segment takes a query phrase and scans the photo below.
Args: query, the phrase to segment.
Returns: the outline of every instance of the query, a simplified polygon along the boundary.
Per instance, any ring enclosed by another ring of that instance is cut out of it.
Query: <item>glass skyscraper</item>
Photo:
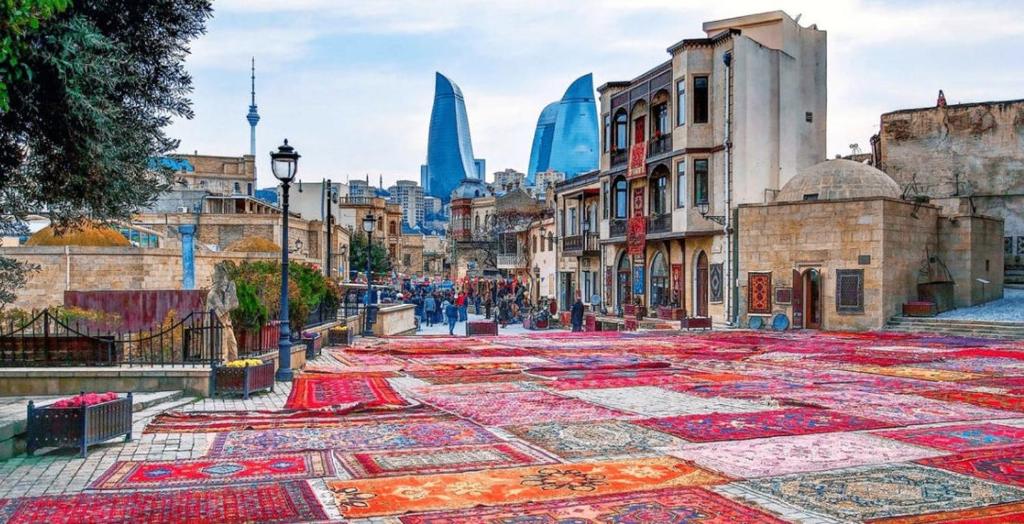
[[[532,146],[527,175],[527,179],[530,184],[535,183],[536,172],[556,171],[565,173],[567,179],[598,168],[599,160],[599,132],[592,74],[587,74],[575,80],[568,88],[560,101],[550,104],[544,108],[539,117]]]
[[[458,86],[438,71],[436,75],[435,93],[429,129],[427,163],[421,167],[421,182],[425,195],[436,197],[448,203],[452,192],[463,180],[472,179],[483,181],[486,161],[474,158],[468,121],[463,94]]]

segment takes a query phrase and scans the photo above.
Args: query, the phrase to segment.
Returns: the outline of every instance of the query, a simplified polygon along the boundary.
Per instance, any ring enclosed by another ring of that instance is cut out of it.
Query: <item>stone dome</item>
[[[106,225],[87,222],[68,229],[59,234],[50,226],[43,228],[28,238],[25,245],[30,246],[80,246],[103,247],[126,247],[131,246],[130,241],[118,231]]]
[[[810,200],[831,200],[853,198],[878,197],[900,198],[901,190],[898,184],[884,172],[863,163],[844,159],[836,159],[822,162],[804,169],[782,187],[776,201],[783,202]]]

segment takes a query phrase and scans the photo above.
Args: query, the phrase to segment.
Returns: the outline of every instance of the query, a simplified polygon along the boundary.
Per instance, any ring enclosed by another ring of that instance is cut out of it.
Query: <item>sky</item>
[[[260,187],[272,186],[268,153],[286,137],[301,154],[298,179],[310,181],[369,177],[375,185],[382,175],[385,187],[400,179],[419,180],[419,166],[425,161],[435,70],[459,83],[465,96],[475,156],[487,159],[488,174],[510,167],[525,172],[536,121],[545,104],[558,100],[574,78],[593,72],[595,85],[632,78],[669,58],[665,48],[681,39],[703,37],[701,22],[779,9],[828,33],[828,156],[849,153],[854,142],[867,152],[882,112],[934,105],[939,88],[951,103],[1024,98],[1024,1],[934,1],[796,0],[792,1],[592,0],[520,0],[506,1],[432,0],[216,0],[206,34],[193,43],[187,66],[193,77],[195,119],[175,121],[167,132],[182,141],[178,152],[237,156],[248,152],[249,58],[256,58],[256,99],[262,119],[257,128],[257,166]]]

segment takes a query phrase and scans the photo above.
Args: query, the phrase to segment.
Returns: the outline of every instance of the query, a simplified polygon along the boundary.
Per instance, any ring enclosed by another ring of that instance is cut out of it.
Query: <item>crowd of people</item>
[[[517,323],[523,323],[526,316],[538,314],[542,309],[534,306],[526,296],[526,287],[488,283],[482,290],[479,286],[467,286],[463,289],[436,289],[432,286],[421,286],[417,288],[407,288],[403,293],[403,301],[414,305],[418,326],[430,327],[436,324],[447,324],[450,334],[454,334],[456,324],[467,321],[470,308],[477,315],[482,315],[489,320],[493,319],[502,327]],[[554,314],[543,307],[545,315]]]

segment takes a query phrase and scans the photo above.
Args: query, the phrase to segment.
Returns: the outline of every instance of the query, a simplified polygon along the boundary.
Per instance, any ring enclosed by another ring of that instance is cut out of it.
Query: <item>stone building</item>
[[[557,184],[554,190],[556,206],[556,227],[560,241],[559,256],[557,260],[557,272],[558,302],[561,309],[568,310],[578,293],[585,305],[590,305],[595,293],[599,293],[601,276],[600,247],[598,227],[600,200],[600,173],[595,170]]]
[[[871,139],[876,165],[894,179],[909,197],[924,196],[950,214],[976,213],[1003,218],[1005,231],[1004,246],[1006,269],[1010,271],[1024,269],[1024,100],[949,105],[895,111],[881,115],[880,133]]]
[[[238,157],[191,154],[185,154],[164,158],[159,161],[160,165],[174,170],[174,176],[177,183],[172,189],[183,189],[202,190],[217,195],[253,195],[256,181],[256,172],[255,159],[251,154]]]
[[[600,281],[607,309],[621,311],[624,305],[638,303],[653,313],[658,306],[685,310],[688,316],[713,317],[716,321],[735,319],[738,289],[734,288],[736,243],[732,225],[738,204],[767,202],[797,172],[824,159],[826,124],[826,34],[815,26],[803,27],[783,12],[777,11],[703,23],[704,37],[681,40],[667,49],[669,59],[629,81],[608,82],[599,87],[602,129],[599,230],[601,246]]]
[[[363,218],[368,214],[374,216],[377,221],[372,237],[374,243],[384,242],[390,259],[396,267],[402,260],[402,241],[403,237],[401,227],[403,216],[400,206],[396,204],[390,204],[384,197],[356,196],[350,196],[339,199],[340,210],[338,224],[349,229],[353,235],[363,235]]]
[[[742,326],[756,317],[767,326],[778,313],[786,316],[792,327],[837,330],[880,329],[890,317],[901,314],[903,304],[923,300],[936,303],[939,309],[969,306],[1002,297],[1002,223],[1001,219],[943,209],[925,202],[901,199],[901,187],[879,169],[848,160],[831,160],[809,167],[787,183],[772,204],[741,204],[735,226],[738,236],[739,307]]]

